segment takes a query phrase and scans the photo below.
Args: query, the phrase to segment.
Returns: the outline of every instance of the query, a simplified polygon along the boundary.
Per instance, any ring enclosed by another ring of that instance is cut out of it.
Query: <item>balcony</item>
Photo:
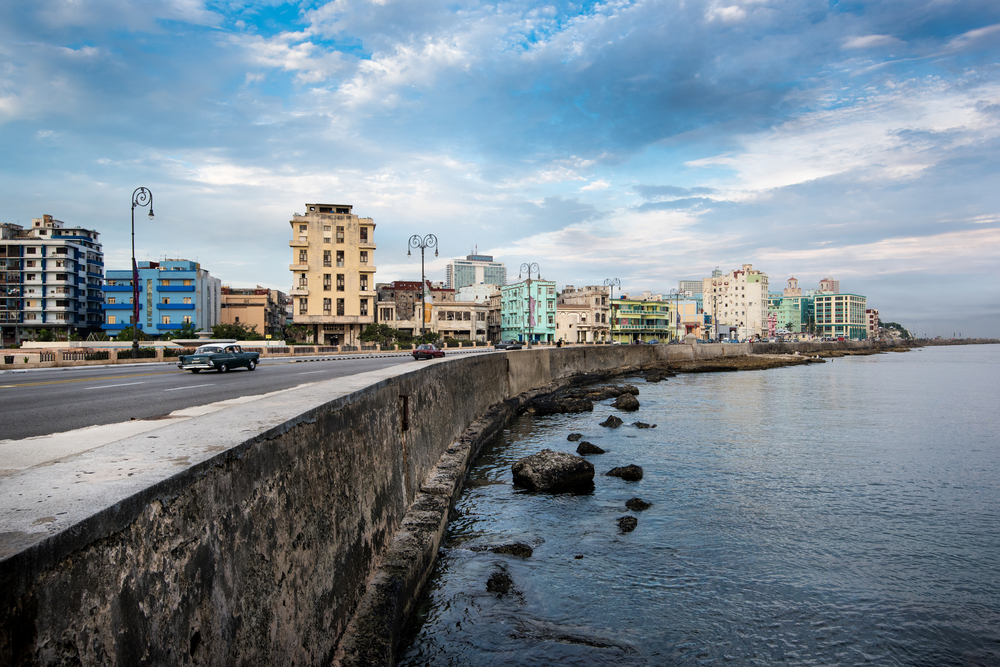
[[[194,310],[195,306],[193,303],[189,304],[180,303],[180,304],[162,304],[156,304],[156,308],[160,310]]]
[[[172,323],[166,324],[160,323],[156,325],[156,330],[177,330],[181,329],[183,325],[180,323]]]
[[[132,285],[102,285],[102,291],[107,292],[132,292],[133,290]]]
[[[308,296],[309,292],[308,287],[297,287],[299,288],[294,288],[289,291],[289,296]]]
[[[295,272],[306,272],[310,269],[308,263],[304,264],[293,264],[289,265],[289,270]]]
[[[308,247],[309,244],[307,239],[301,238],[297,240],[289,240],[289,247]]]
[[[103,310],[127,310],[131,311],[133,308],[133,304],[127,303],[103,303]]]
[[[377,269],[374,264],[361,263],[358,269],[360,273],[375,273]]]
[[[156,292],[195,292],[195,286],[171,285],[156,285]]]
[[[368,249],[373,250],[377,249],[375,241],[359,241],[358,248],[361,249]]]

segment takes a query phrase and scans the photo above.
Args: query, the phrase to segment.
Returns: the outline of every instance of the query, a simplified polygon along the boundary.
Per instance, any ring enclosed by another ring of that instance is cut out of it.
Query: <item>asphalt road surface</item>
[[[203,372],[196,374],[178,369],[175,364],[149,364],[130,366],[86,367],[0,373],[0,440],[13,440],[62,432],[89,426],[125,422],[134,419],[148,419],[169,414],[176,410],[251,395],[258,395],[306,384],[383,368],[402,363],[421,363],[406,354],[357,359],[320,357],[313,359],[276,358],[262,360],[255,371],[236,369],[227,373]]]

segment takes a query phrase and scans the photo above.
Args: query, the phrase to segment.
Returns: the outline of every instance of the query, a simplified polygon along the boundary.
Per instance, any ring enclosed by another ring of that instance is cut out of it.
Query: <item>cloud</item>
[[[580,192],[589,191],[593,191],[606,190],[611,186],[611,182],[601,179],[592,182],[587,185],[580,188]]]

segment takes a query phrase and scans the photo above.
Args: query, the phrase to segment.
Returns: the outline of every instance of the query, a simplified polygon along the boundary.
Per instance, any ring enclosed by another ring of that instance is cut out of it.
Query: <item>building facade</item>
[[[288,295],[279,291],[258,286],[254,288],[245,288],[221,287],[221,324],[240,324],[268,338],[280,338],[283,334]]]
[[[6,344],[16,343],[25,338],[34,339],[43,329],[58,337],[83,336],[100,330],[103,319],[101,288],[104,272],[103,254],[98,232],[80,227],[71,227],[49,215],[32,219],[32,226],[26,230],[20,225],[6,223],[0,224],[0,339]]]
[[[843,337],[847,339],[866,339],[868,332],[868,323],[866,313],[866,297],[860,295],[838,294],[819,294],[814,297],[815,319],[816,334],[824,337]]]
[[[139,329],[148,337],[154,338],[182,328],[186,323],[198,330],[207,330],[221,321],[221,281],[213,277],[196,262],[183,259],[172,259],[159,262],[137,261],[139,282]],[[132,270],[108,270],[103,287],[105,320],[102,328],[108,335],[115,336],[134,323]]]
[[[810,332],[814,327],[813,296],[804,295],[796,278],[791,277],[781,293],[770,293],[768,300],[768,316],[775,315],[777,329],[785,329],[791,334],[801,334]]]
[[[457,289],[467,286],[483,283],[501,286],[506,285],[506,269],[503,262],[495,262],[493,256],[473,254],[468,256],[464,259],[456,259],[448,263],[446,267],[446,281],[448,288]]]
[[[422,330],[435,332],[434,304],[450,304],[456,301],[455,290],[427,281],[424,286],[424,317],[422,323],[420,318],[421,296],[421,281],[394,281],[390,283],[381,283],[376,286],[378,321],[401,331],[407,332],[414,336],[420,335]]]
[[[555,342],[556,294],[556,286],[554,281],[532,279],[501,287],[501,339],[537,342]]]
[[[556,328],[556,339],[572,343],[602,343],[610,340],[610,317],[609,288],[604,286],[587,286],[578,288],[568,284],[557,297]]]
[[[866,310],[867,332],[868,339],[872,339],[880,337],[879,328],[880,319],[878,309],[868,308]]]
[[[840,294],[840,288],[839,281],[830,277],[826,277],[819,282],[819,292],[827,294]]]
[[[611,335],[614,341],[624,344],[637,343],[667,342],[675,329],[674,322],[675,316],[672,303],[663,299],[662,295],[654,295],[647,292],[637,299],[626,294],[621,298],[612,300],[612,312]]]
[[[723,275],[703,279],[703,311],[712,317],[721,332],[724,327],[729,331],[732,326],[738,333],[739,338],[744,340],[765,334],[769,292],[767,274],[753,269],[752,264],[745,264],[740,268]]]
[[[376,292],[374,278],[376,273],[374,232],[376,226],[372,218],[362,218],[352,213],[352,205],[334,204],[305,204],[305,214],[294,214],[289,223],[292,229],[292,263],[288,266],[293,276],[293,286],[288,295],[293,299],[293,323],[310,329],[314,343],[325,345],[356,345],[363,330],[376,320]]]

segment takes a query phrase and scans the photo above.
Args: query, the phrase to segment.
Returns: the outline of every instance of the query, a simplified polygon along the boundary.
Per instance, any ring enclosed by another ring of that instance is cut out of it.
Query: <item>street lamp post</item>
[[[135,217],[134,213],[136,207],[149,207],[148,219],[153,220],[154,216],[152,205],[152,194],[150,190],[144,187],[139,187],[133,193],[132,201],[131,224],[132,261],[133,311],[133,358],[137,358],[138,348],[139,308],[139,296],[138,271],[135,256],[135,234],[134,227]]]
[[[410,249],[414,249],[419,248],[421,252],[421,307],[420,311],[421,327],[421,336],[425,335],[425,296],[426,290],[425,267],[425,261],[424,256],[426,248],[435,248],[435,257],[438,256],[437,246],[438,242],[436,236],[432,234],[428,234],[422,238],[418,235],[411,236],[408,243]],[[411,256],[411,252],[408,248],[407,256]]]
[[[674,316],[675,322],[675,339],[680,340],[679,331],[680,321],[679,312],[678,314],[679,296],[684,292],[678,288],[670,289],[670,294],[674,296],[675,304],[675,312]]]
[[[537,263],[522,263],[519,270],[519,280],[521,276],[520,273],[528,273],[527,282],[528,304],[528,323],[527,348],[531,350],[531,341],[532,329],[534,328],[532,320],[531,303],[532,298],[531,291],[531,273],[534,272],[537,277],[540,277],[540,270]]]
[[[611,288],[610,289],[610,303],[609,303],[611,311],[611,324],[609,327],[609,335],[613,342],[613,328],[615,321],[613,298],[613,291],[615,287],[620,287],[620,279],[616,278],[609,278],[604,280],[604,286]]]

